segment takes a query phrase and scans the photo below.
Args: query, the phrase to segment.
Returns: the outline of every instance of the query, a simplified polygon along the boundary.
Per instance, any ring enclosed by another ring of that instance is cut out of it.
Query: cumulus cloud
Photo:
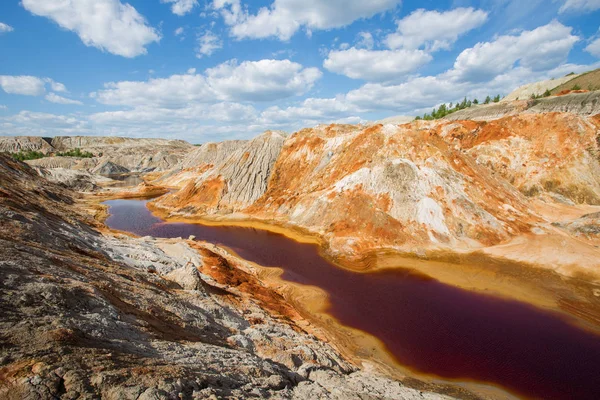
[[[270,7],[263,7],[254,15],[248,14],[246,10],[241,7],[239,0],[213,0],[213,8],[221,11],[226,24],[231,26],[231,35],[239,39],[276,37],[284,41],[288,40],[302,27],[308,30],[322,30],[345,26],[359,19],[369,18],[382,12],[393,9],[400,4],[402,0],[373,0],[369,1],[359,0],[274,0]]]
[[[3,33],[8,32],[12,32],[14,29],[10,25],[0,22],[0,34]]]
[[[124,4],[117,0],[22,0],[22,6],[33,14],[51,19],[63,28],[75,32],[86,46],[92,46],[114,54],[130,58],[147,53],[146,46],[160,40],[160,35],[155,29],[148,25],[144,17],[138,13],[136,9],[128,4]]]
[[[404,48],[407,49],[416,49],[423,48],[428,51],[447,50],[462,35],[480,26],[486,22],[488,15],[485,11],[468,8],[457,8],[446,12],[428,11],[421,9],[415,11],[406,17],[397,22],[397,32],[391,34],[386,37],[385,41],[389,48],[394,49]]]
[[[46,93],[45,85],[48,84],[54,92],[68,92],[64,84],[55,81],[49,78],[41,78],[33,76],[29,76],[25,75],[17,76],[0,75],[0,86],[6,93],[33,96],[40,96]]]
[[[518,62],[520,66],[536,71],[548,70],[564,62],[573,46],[580,38],[571,34],[572,28],[563,25],[556,20],[546,25],[530,31],[524,31],[517,35],[507,35],[498,37],[494,41],[478,43],[472,48],[464,50],[457,58],[454,65],[454,73],[460,80],[481,81],[488,80],[510,69]]]
[[[370,32],[360,32],[358,35],[358,40],[355,47],[359,48],[372,49],[374,46],[375,42],[373,36]]]
[[[254,62],[246,61],[239,64],[234,60],[206,70],[207,82],[213,90],[226,100],[249,101],[269,101],[305,94],[322,75],[321,71],[317,68],[305,68],[300,64],[287,60],[272,60],[266,59]]]
[[[219,101],[270,101],[306,93],[321,76],[320,70],[316,68],[303,68],[300,64],[285,60],[272,60],[246,61],[240,64],[233,60],[207,70],[202,74],[191,73],[180,75],[173,75],[167,78],[158,78],[147,81],[124,81],[105,84],[105,89],[92,94],[99,102],[112,105],[139,106],[156,106],[170,108],[181,108],[192,102],[203,103],[213,103]]]
[[[31,135],[46,136],[63,135],[86,134],[91,133],[88,122],[84,119],[73,116],[52,114],[48,113],[26,111],[22,111],[15,115],[0,118],[0,133],[6,135]]]
[[[594,11],[600,9],[600,0],[566,0],[559,10],[559,13],[564,13],[570,11],[585,11]]]
[[[0,77],[0,86],[6,93],[33,96],[39,96],[45,94],[45,81],[39,78],[32,76],[8,76],[4,75]]]
[[[600,38],[596,38],[598,39],[593,40],[585,49],[587,52],[598,58],[600,58]]]
[[[196,51],[196,57],[201,58],[204,56],[209,56],[213,54],[217,50],[222,49],[223,43],[220,38],[213,33],[208,31],[198,37],[198,45]]]
[[[54,93],[50,93],[45,96],[46,100],[53,103],[68,105],[82,105],[84,104],[80,101],[75,100],[66,98],[58,95]]]
[[[194,7],[198,5],[198,0],[161,0],[161,3],[172,3],[171,9],[173,13],[179,16],[182,16],[190,12]]]
[[[324,66],[327,70],[341,74],[354,79],[361,79],[379,82],[399,80],[406,77],[406,74],[414,71],[432,60],[432,56],[421,50],[373,50],[350,48],[351,49],[330,52],[327,58],[324,62]]]

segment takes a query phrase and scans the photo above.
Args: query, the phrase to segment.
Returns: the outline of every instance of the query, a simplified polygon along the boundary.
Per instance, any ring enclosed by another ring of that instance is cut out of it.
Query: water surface
[[[565,321],[562,316],[521,303],[462,290],[404,270],[360,274],[342,269],[322,258],[316,245],[299,243],[278,234],[249,228],[204,226],[196,224],[166,223],[151,214],[144,200],[108,200],[110,216],[106,222],[109,227],[137,234],[168,238],[195,235],[197,239],[224,245],[234,249],[241,257],[264,266],[277,266],[285,271],[282,278],[288,281],[317,286],[329,293],[331,305],[328,312],[345,325],[365,331],[381,340],[399,362],[414,369],[452,379],[465,379],[492,383],[527,397],[549,399],[600,399],[600,337],[584,331]]]

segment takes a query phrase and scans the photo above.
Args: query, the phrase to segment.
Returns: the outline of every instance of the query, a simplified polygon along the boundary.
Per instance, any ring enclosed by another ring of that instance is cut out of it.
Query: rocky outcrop
[[[107,399],[245,398],[302,399],[312,397],[335,399],[370,398],[432,399],[445,397],[412,389],[371,372],[358,372],[330,346],[305,331],[299,324],[304,320],[282,297],[258,281],[251,266],[215,246],[188,241],[130,237],[98,232],[90,225],[95,223],[75,207],[70,190],[46,180],[24,164],[0,155],[0,323],[0,399],[102,398]]]
[[[223,158],[215,159],[213,153],[209,159],[203,157],[199,169],[191,172],[197,174],[192,180],[188,180],[183,189],[172,197],[167,199],[165,205],[186,204],[186,207],[205,213],[217,212],[222,213],[229,213],[243,209],[252,204],[265,193],[275,163],[279,156],[286,137],[284,133],[272,131],[268,131],[248,142],[242,143],[232,143],[227,146],[221,147],[220,154]],[[190,170],[185,170],[177,177],[170,177],[168,183],[180,183],[190,178]]]
[[[481,105],[475,106],[450,114],[443,119],[445,120],[455,121],[462,120],[487,121],[501,118],[506,116],[517,115],[521,113],[530,113],[567,112],[584,116],[589,116],[600,114],[600,90],[595,92],[575,93],[562,96],[554,96],[532,100],[522,100],[507,102],[494,103],[487,105]]]
[[[91,172],[94,174],[107,175],[124,174],[131,172],[126,168],[120,165],[114,163],[108,160],[104,160],[92,169]]]
[[[87,192],[92,192],[99,189],[99,184],[107,184],[113,182],[112,179],[83,171],[79,171],[62,168],[53,168],[49,169],[38,167],[34,167],[38,174],[51,182],[57,183],[76,191]]]
[[[444,139],[463,149],[475,159],[478,164],[487,166],[491,171],[500,175],[527,196],[534,197],[544,192],[559,194],[577,204],[600,205],[600,132],[594,118],[588,119],[573,114],[561,113],[550,113],[542,115],[526,113],[518,116],[504,118],[484,123],[462,122],[438,127],[440,134]]]
[[[15,153],[22,151],[37,151],[46,154],[53,151],[53,147],[50,144],[50,138],[46,138],[31,136],[15,136],[13,137],[9,136],[7,137],[0,137],[0,152]]]

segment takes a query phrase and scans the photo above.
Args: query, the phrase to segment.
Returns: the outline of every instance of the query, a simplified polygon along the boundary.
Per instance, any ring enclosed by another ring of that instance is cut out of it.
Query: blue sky
[[[357,0],[129,0],[4,0],[0,6],[0,135],[106,135],[180,138],[196,143],[253,136],[267,129],[295,130],[320,123],[339,122],[355,123],[398,115],[418,115],[441,103],[505,93],[522,84],[600,67],[600,0],[447,0],[443,1]]]

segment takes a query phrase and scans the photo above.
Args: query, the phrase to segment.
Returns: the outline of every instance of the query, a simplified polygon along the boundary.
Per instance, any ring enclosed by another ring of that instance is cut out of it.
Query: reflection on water
[[[142,200],[117,200],[106,202],[110,207],[109,227],[143,235],[171,238],[195,235],[197,239],[225,245],[235,250],[240,256],[264,266],[277,266],[284,269],[283,279],[320,287],[329,293],[331,304],[329,312],[344,324],[367,332],[380,339],[399,362],[422,372],[435,374],[446,378],[467,379],[494,383],[529,397],[549,399],[600,399],[600,338],[563,321],[560,317],[525,304],[466,291],[402,270],[360,274],[341,269],[321,258],[316,245],[298,243],[280,235],[255,229],[235,227],[217,227],[180,223],[165,223],[151,214]]]
[[[114,187],[133,187],[138,185],[143,182],[140,174],[133,174],[130,173],[126,174],[109,174],[104,176],[117,181],[110,186]]]

